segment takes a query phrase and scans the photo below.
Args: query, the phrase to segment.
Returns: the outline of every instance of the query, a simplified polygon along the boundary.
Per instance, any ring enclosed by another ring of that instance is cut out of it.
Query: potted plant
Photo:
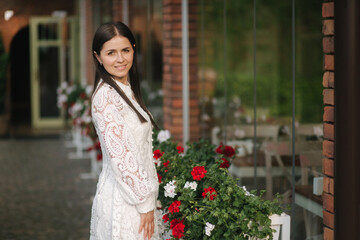
[[[167,239],[271,239],[274,231],[271,227],[270,215],[283,213],[278,200],[268,201],[256,195],[256,191],[248,192],[245,187],[238,186],[236,180],[229,174],[227,169],[235,154],[235,150],[228,146],[221,145],[216,147],[203,140],[189,144],[185,154],[183,148],[171,140],[169,132],[162,131],[154,134],[154,161],[157,167],[158,177],[160,185],[159,190],[158,206],[161,212],[159,229]]]
[[[6,98],[6,81],[7,69],[8,55],[5,50],[2,38],[2,36],[0,33],[0,135],[4,135],[8,132],[9,118],[9,113],[6,112],[6,106],[5,108]]]

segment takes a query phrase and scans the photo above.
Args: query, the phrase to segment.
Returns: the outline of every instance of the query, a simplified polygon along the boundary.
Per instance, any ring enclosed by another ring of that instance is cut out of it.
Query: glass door
[[[65,53],[67,38],[67,29],[66,18],[54,17],[32,17],[30,21],[30,45],[31,67],[31,96],[32,126],[36,128],[63,127],[64,123],[63,113],[57,108],[57,89],[60,84],[66,80],[66,74]]]

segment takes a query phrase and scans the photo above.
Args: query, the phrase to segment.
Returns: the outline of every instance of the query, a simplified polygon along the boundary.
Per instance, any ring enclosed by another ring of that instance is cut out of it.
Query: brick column
[[[334,107],[335,109],[334,102],[334,4],[333,0],[324,1],[322,8],[323,26],[323,41],[324,63],[323,88],[324,87],[323,93],[324,111],[323,119],[324,125],[323,124],[324,130],[323,153],[324,157],[323,162],[324,183],[323,204],[324,212],[323,210],[324,240],[334,240]]]
[[[163,30],[164,34],[163,43],[163,78],[164,104],[163,108],[164,112],[164,128],[170,131],[175,140],[181,142],[183,137],[182,116],[182,47],[181,0],[163,0]],[[189,63],[189,67],[190,115],[190,140],[194,140],[198,139],[200,131],[199,122],[198,85],[197,70],[197,64],[198,60],[197,55],[197,0],[189,0]]]
[[[113,9],[113,15],[112,19],[114,22],[119,21],[123,22],[122,9],[122,0],[114,0],[112,1]]]

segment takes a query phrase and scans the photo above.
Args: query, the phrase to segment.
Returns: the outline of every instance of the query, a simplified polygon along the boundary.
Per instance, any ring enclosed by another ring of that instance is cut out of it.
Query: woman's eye
[[[122,50],[127,53],[130,52],[130,51],[131,50],[127,49]]]
[[[112,52],[108,52],[108,55],[112,55],[114,53]]]

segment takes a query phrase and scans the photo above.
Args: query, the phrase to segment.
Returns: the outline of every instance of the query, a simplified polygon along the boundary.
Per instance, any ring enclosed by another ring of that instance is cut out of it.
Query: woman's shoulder
[[[98,98],[109,97],[110,97],[111,93],[112,92],[114,91],[112,87],[103,81],[101,79],[100,81],[94,92],[92,96],[93,101]]]
[[[97,87],[97,88],[92,97],[92,102],[102,102],[106,101],[108,103],[115,104],[116,106],[124,104],[123,103],[122,99],[120,96],[114,88],[105,82],[101,81]]]

